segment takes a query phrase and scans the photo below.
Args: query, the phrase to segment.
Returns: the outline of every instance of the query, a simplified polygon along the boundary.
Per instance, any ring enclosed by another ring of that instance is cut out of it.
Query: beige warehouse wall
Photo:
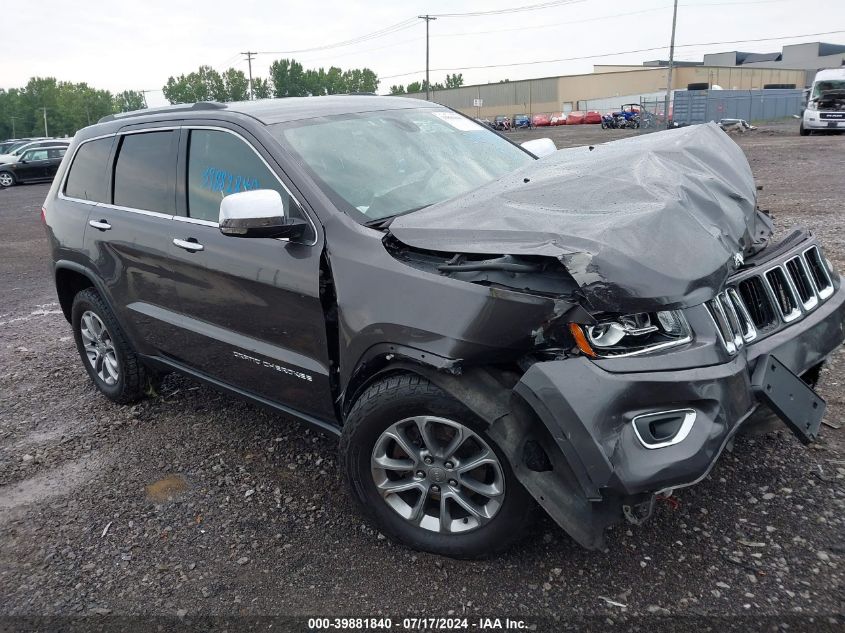
[[[499,115],[533,114],[561,112],[565,103],[571,103],[574,109],[578,102],[632,95],[651,95],[656,92],[665,92],[668,71],[666,67],[646,68],[618,70],[590,74],[565,76],[470,86],[432,92],[432,100],[474,117],[489,118]],[[759,89],[768,84],[794,84],[798,87],[804,86],[804,70],[739,67],[676,67],[673,72],[673,90],[686,89],[689,84],[698,83],[716,84],[726,89]],[[474,99],[482,99],[484,105],[479,108],[473,106]],[[424,99],[426,93],[416,93],[407,96]]]

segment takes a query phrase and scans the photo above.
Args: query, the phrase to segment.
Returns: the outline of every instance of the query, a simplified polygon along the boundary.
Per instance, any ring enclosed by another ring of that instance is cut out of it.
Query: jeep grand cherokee
[[[558,152],[540,158],[462,115],[424,100],[391,97],[339,96],[226,104],[202,103],[110,116],[76,134],[43,207],[58,295],[83,363],[97,389],[117,403],[133,402],[168,371],[179,371],[220,389],[290,415],[340,438],[341,461],[354,499],[382,532],[410,546],[457,557],[478,557],[502,550],[523,534],[537,503],[583,547],[603,549],[605,527],[626,520],[638,524],[650,515],[656,496],[703,479],[740,426],[757,416],[776,414],[806,443],[817,434],[825,403],[808,384],[843,339],[843,299],[839,278],[811,233],[799,230],[774,243],[770,218],[757,210],[755,182],[741,150],[713,124]]]

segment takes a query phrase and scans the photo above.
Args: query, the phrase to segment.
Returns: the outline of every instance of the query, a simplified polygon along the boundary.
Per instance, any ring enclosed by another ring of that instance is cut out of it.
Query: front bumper
[[[827,112],[815,110],[805,110],[803,116],[803,126],[805,129],[820,130],[831,130],[836,129],[841,130],[845,130],[845,118],[838,118],[844,115],[840,112]]]
[[[579,495],[607,514],[607,506],[645,499],[655,492],[694,484],[705,477],[740,426],[762,405],[756,397],[751,378],[759,361],[771,354],[797,375],[804,374],[831,354],[845,340],[845,292],[836,292],[821,305],[795,323],[742,348],[729,362],[679,370],[611,372],[584,357],[532,364],[514,389],[541,420],[568,464]],[[637,436],[632,420],[645,413],[692,409],[696,419],[682,442],[659,448],[647,448]],[[554,518],[555,510],[543,504]]]

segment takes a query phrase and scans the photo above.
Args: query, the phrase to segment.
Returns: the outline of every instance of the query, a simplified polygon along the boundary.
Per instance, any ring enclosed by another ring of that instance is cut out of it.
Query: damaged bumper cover
[[[544,472],[534,472],[525,462],[526,446],[511,451],[523,461],[515,473],[549,514],[583,546],[593,549],[604,548],[603,529],[622,520],[630,506],[639,503],[650,505],[656,493],[697,483],[706,476],[738,429],[756,411],[772,405],[758,379],[768,359],[788,374],[801,375],[819,364],[845,340],[845,294],[837,291],[799,319],[739,349],[728,362],[682,369],[655,365],[643,358],[612,362],[596,361],[581,357],[532,364],[513,390],[543,423],[565,464],[554,464]],[[788,397],[805,389],[807,409],[821,408],[809,413],[817,429],[825,403],[792,375]],[[565,488],[566,494],[558,494],[557,488]]]

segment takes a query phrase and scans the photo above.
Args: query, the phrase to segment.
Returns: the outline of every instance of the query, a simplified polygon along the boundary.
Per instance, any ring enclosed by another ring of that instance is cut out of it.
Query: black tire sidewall
[[[412,386],[387,395],[366,411],[365,417],[353,419],[364,412],[353,408],[345,431],[355,429],[341,444],[346,475],[354,497],[366,515],[387,535],[414,548],[456,558],[482,558],[501,551],[522,535],[527,524],[526,517],[533,515],[533,501],[516,479],[507,460],[498,447],[487,435],[483,423],[462,405],[438,389],[421,379],[429,387],[428,391],[414,390]],[[494,518],[485,525],[465,534],[441,534],[411,525],[384,502],[373,481],[370,466],[373,447],[383,431],[396,422],[417,415],[429,415],[446,418],[463,424],[481,436],[498,456],[505,478],[505,500]]]
[[[93,290],[85,290],[76,295],[73,302],[71,319],[74,339],[81,359],[88,374],[99,390],[109,398],[116,401],[121,399],[125,391],[126,385],[126,371],[127,361],[123,338],[120,333],[116,322],[100,297]],[[114,346],[118,362],[118,379],[114,385],[108,385],[97,375],[90,363],[84,348],[81,332],[81,317],[87,310],[96,314],[106,326]]]

